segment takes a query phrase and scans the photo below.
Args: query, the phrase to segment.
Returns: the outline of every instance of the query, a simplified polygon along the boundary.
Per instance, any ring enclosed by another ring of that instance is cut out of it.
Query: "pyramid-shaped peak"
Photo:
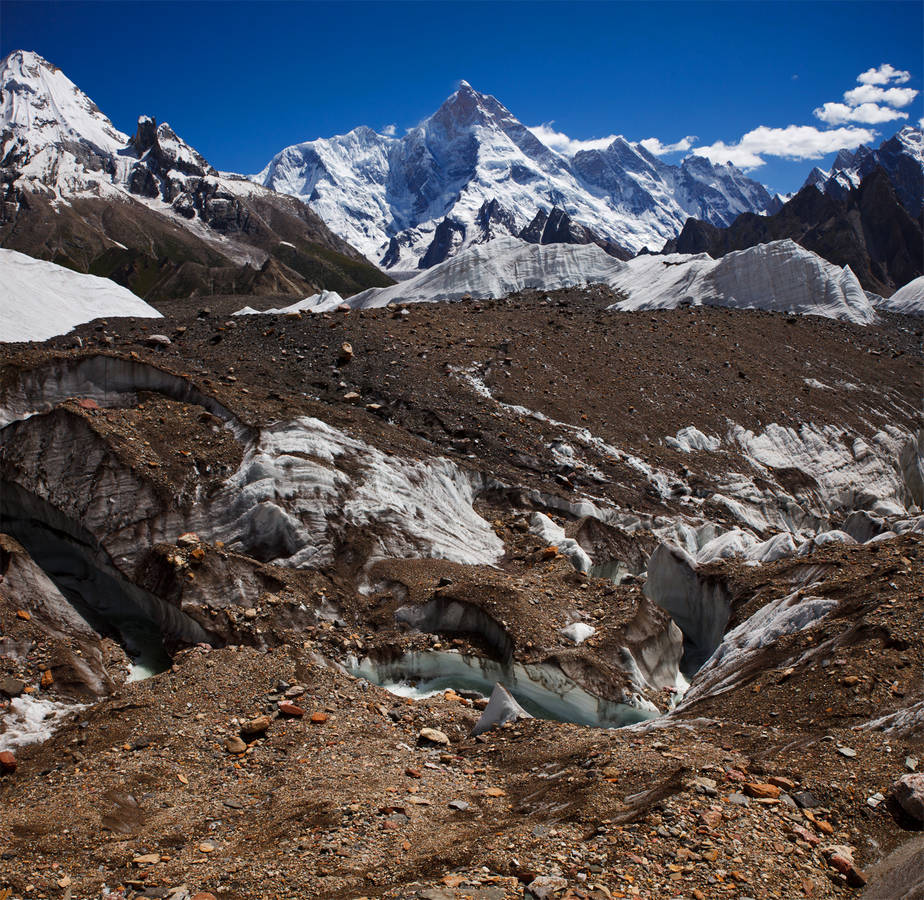
[[[0,127],[10,128],[33,149],[64,142],[83,143],[105,153],[115,153],[127,142],[127,136],[118,131],[90,98],[82,91],[58,68],[33,51],[17,50],[8,55],[0,65]]]

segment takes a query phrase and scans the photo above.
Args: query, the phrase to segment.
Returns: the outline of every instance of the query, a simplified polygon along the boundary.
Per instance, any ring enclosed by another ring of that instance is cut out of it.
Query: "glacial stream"
[[[641,709],[631,705],[612,701],[590,694],[556,667],[545,665],[501,664],[491,660],[451,652],[430,651],[408,653],[392,661],[375,661],[367,657],[361,660],[351,659],[349,667],[352,674],[384,688],[397,696],[421,699],[449,689],[489,697],[497,682],[506,687],[521,706],[534,717],[595,727],[616,728],[648,720],[661,714],[653,709]]]

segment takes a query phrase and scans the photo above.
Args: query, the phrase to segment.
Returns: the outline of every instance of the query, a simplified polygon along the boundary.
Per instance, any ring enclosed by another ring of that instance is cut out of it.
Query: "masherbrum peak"
[[[254,179],[267,187],[302,198],[339,234],[379,265],[400,270],[427,268],[470,246],[503,235],[521,236],[537,215],[565,214],[576,226],[589,232],[574,242],[596,241],[635,252],[644,246],[659,247],[679,230],[690,215],[724,226],[743,211],[764,212],[773,201],[766,189],[730,165],[716,166],[704,158],[690,157],[678,166],[667,165],[640,146],[619,137],[602,150],[582,150],[569,157],[550,148],[493,96],[481,94],[465,80],[437,111],[399,139],[362,126],[344,135],[304,142],[281,150]]]

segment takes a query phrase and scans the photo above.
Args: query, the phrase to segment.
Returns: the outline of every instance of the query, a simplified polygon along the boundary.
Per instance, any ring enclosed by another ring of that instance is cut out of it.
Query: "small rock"
[[[227,752],[233,754],[239,754],[245,752],[247,748],[247,744],[239,737],[235,735],[230,737],[226,740],[224,745]]]
[[[54,680],[52,671],[49,669],[45,669],[42,673],[40,681],[40,685],[42,689],[46,690],[53,686]]]
[[[792,792],[796,786],[792,780],[781,776],[772,776],[767,779],[768,783],[789,792]]]
[[[268,729],[271,723],[270,717],[266,715],[262,715],[243,723],[240,727],[240,732],[242,736],[251,738],[259,736],[265,733]]]
[[[793,799],[800,808],[805,809],[811,809],[816,808],[819,804],[817,799],[813,793],[809,791],[800,791],[792,794]]]
[[[0,679],[0,692],[12,698],[18,697],[24,691],[26,684],[21,680],[10,676]]]
[[[31,621],[31,615],[27,610],[18,609],[16,612],[17,619],[18,618],[25,621]]]
[[[352,346],[348,341],[341,344],[338,356],[338,365],[345,365],[352,361],[354,357],[354,351]]]
[[[310,719],[311,723],[316,724],[322,724],[328,721],[329,716],[325,713],[321,712],[315,712],[311,714]]]
[[[458,811],[464,811],[468,809],[470,805],[469,803],[463,800],[453,800],[448,803],[449,808]]]
[[[851,676],[846,676],[841,679],[841,684],[845,686],[853,686],[859,683],[859,677],[855,675],[849,675]]]
[[[904,762],[906,767],[909,771],[914,772],[917,768],[919,761],[917,757],[911,756],[907,756]],[[2,684],[0,684],[0,690],[3,690]]]
[[[12,773],[16,771],[17,763],[14,754],[10,751],[0,751],[0,773]]]
[[[348,402],[352,402],[360,399],[360,394],[354,391],[351,391],[344,394],[343,399]]]
[[[539,876],[527,885],[526,890],[528,894],[537,900],[546,900],[551,897],[567,888],[567,882],[565,878],[557,876]]]
[[[278,707],[281,713],[286,716],[296,718],[302,718],[305,714],[305,710],[289,700],[283,700],[278,702]]]
[[[849,758],[853,758],[857,756],[857,751],[851,748],[844,746],[838,746],[837,751],[843,756]]]
[[[744,784],[744,791],[748,796],[756,798],[764,798],[777,799],[781,792],[780,787],[767,783],[757,783],[749,782]]]
[[[882,793],[878,792],[867,798],[866,802],[870,807],[875,808],[879,806],[883,802],[885,798]]]
[[[180,535],[176,540],[176,544],[179,546],[193,546],[200,543],[200,538],[196,532],[187,532]]]
[[[244,610],[244,617],[249,620],[252,620],[257,618],[258,613],[257,609],[253,607],[249,607]]]
[[[199,843],[197,848],[200,852],[208,854],[214,852],[216,848],[215,844],[209,841],[204,841]]]
[[[892,790],[896,800],[906,814],[920,823],[924,823],[924,773],[902,775],[893,785]]]
[[[833,845],[822,849],[822,854],[831,867],[845,876],[850,887],[861,887],[865,885],[867,880],[865,874],[856,868],[853,857],[852,849],[844,845]]]
[[[443,732],[439,730],[431,728],[424,728],[419,731],[418,740],[419,743],[429,743],[444,746],[450,746],[450,741],[447,735]]]
[[[749,801],[748,797],[740,793],[732,793],[727,799],[730,804],[742,806],[748,806],[750,801]]]
[[[160,853],[150,853],[148,854],[144,854],[133,858],[132,863],[135,867],[154,865],[160,862]]]
[[[159,346],[169,346],[172,342],[168,336],[161,334],[152,334],[146,338],[145,344],[156,347]]]

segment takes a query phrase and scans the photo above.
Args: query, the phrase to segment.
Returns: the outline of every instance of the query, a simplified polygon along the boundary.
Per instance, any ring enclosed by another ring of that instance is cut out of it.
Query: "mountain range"
[[[857,184],[844,189],[820,190],[818,184],[807,184],[775,214],[767,216],[743,214],[730,226],[722,229],[701,220],[689,219],[676,239],[666,242],[665,253],[707,253],[716,259],[728,253],[783,239],[790,239],[839,266],[849,266],[865,289],[883,296],[889,296],[898,288],[924,273],[924,213],[911,214],[900,201],[898,190],[884,167],[876,167]]]
[[[803,190],[786,204],[732,165],[716,165],[697,155],[670,166],[639,145],[618,136],[603,148],[557,153],[497,100],[463,82],[433,115],[398,139],[361,126],[345,135],[293,145],[278,153],[260,174],[249,177],[219,171],[166,124],[142,114],[131,137],[120,131],[64,73],[35,53],[17,50],[0,63],[0,245],[83,272],[108,277],[153,303],[210,295],[310,296],[326,290],[345,297],[394,283],[385,270],[399,277],[443,263],[468,248],[507,237],[531,244],[595,244],[621,261],[645,251],[708,253],[714,257],[769,241],[791,239],[840,266],[850,265],[866,289],[885,296],[922,273],[921,227],[924,198],[924,139],[919,128],[908,126],[878,147],[840,152],[830,172],[814,168]]]
[[[805,186],[813,185],[823,192],[837,198],[843,198],[853,188],[858,187],[862,180],[878,168],[885,171],[893,185],[899,201],[912,216],[918,216],[924,208],[924,133],[920,127],[906,126],[892,137],[882,142],[878,148],[872,148],[862,145],[854,151],[842,149],[837,155],[830,171],[815,167],[806,179]]]
[[[731,165],[714,165],[703,157],[689,156],[678,166],[668,165],[642,147],[619,136],[603,149],[585,149],[567,157],[546,145],[493,96],[481,94],[464,81],[433,115],[398,139],[361,126],[344,135],[292,145],[279,152],[253,180],[269,188],[301,198],[321,216],[331,229],[385,269],[410,270],[432,266],[472,244],[484,243],[501,234],[531,238],[552,218],[568,217],[567,243],[599,242],[620,257],[658,246],[677,234],[690,215],[720,226],[728,225],[742,212],[764,212],[780,206],[764,187]]]
[[[221,293],[305,293],[328,287],[349,294],[368,287],[387,285],[392,281],[330,230],[310,208],[295,198],[275,193],[239,176],[220,173],[165,124],[143,115],[133,137],[118,131],[100,109],[64,73],[35,53],[16,50],[0,63],[0,246],[47,259],[85,273],[107,276],[148,300]]]

